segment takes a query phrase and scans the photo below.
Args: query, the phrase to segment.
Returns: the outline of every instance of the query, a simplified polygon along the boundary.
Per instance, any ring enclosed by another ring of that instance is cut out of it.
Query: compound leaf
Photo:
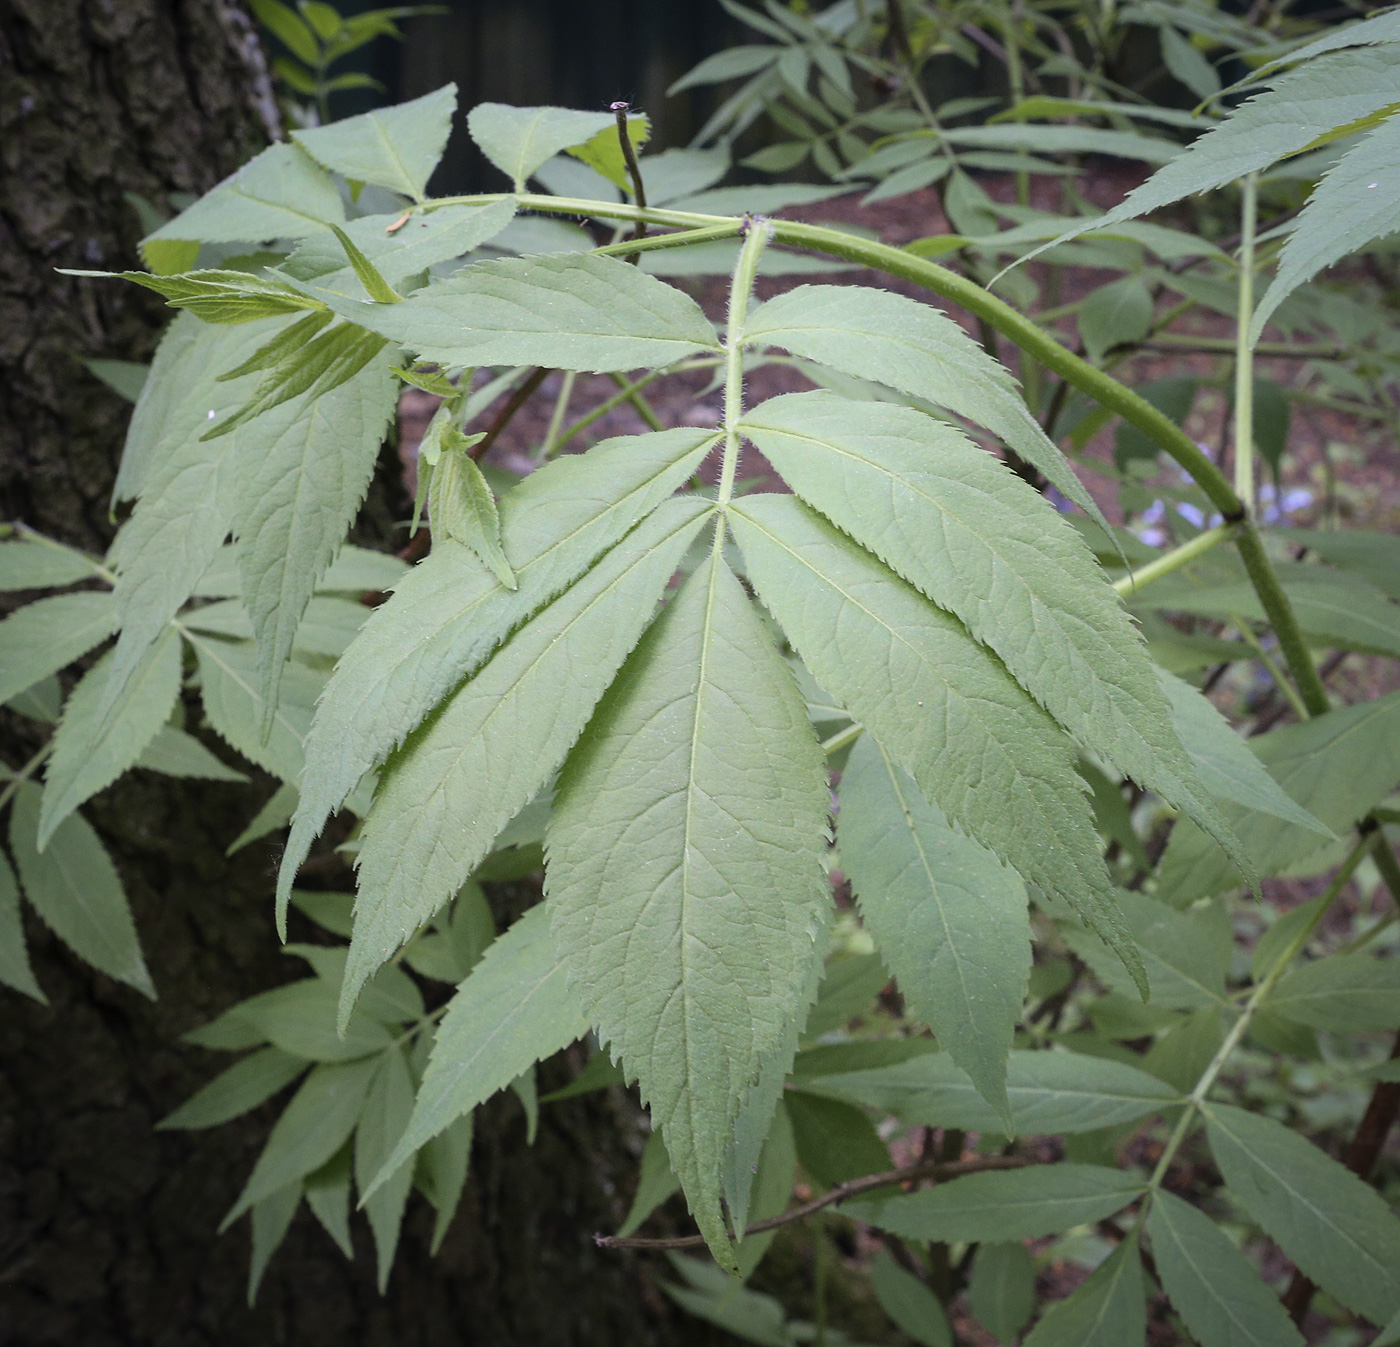
[[[733,1257],[720,1208],[721,1177],[728,1138],[753,1081],[803,1007],[829,906],[823,859],[829,804],[825,767],[797,688],[756,611],[717,551],[711,553],[642,639],[562,772],[547,835],[548,883],[557,942],[599,1033],[638,1081],[699,1225],[715,1255],[732,1268]]]

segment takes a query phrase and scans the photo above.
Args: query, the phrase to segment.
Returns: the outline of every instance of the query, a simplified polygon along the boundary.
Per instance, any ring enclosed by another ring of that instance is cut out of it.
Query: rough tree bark
[[[225,1062],[178,1043],[178,1035],[239,998],[289,978],[269,925],[272,850],[255,846],[226,861],[222,852],[270,788],[179,784],[138,771],[98,797],[89,811],[121,867],[161,999],[154,1004],[90,971],[33,922],[30,947],[48,1008],[0,989],[0,1340],[18,1346],[136,1347],[398,1344],[634,1344],[712,1341],[707,1329],[675,1316],[633,1262],[593,1250],[591,1231],[615,1226],[635,1168],[635,1115],[619,1092],[547,1110],[535,1148],[527,1151],[519,1106],[505,1101],[483,1111],[464,1208],[438,1260],[427,1257],[428,1214],[415,1199],[387,1298],[377,1298],[367,1238],[348,1265],[303,1209],[252,1310],[246,1306],[247,1227],[221,1238],[214,1231],[244,1180],[273,1112],[205,1134],[158,1133],[152,1125]],[[79,365],[77,356],[147,359],[169,314],[140,291],[56,277],[52,268],[131,266],[140,226],[125,193],[161,202],[170,191],[202,192],[264,143],[274,116],[256,37],[242,8],[219,0],[0,0],[0,518],[19,518],[76,544],[101,549],[111,537],[108,502],[128,409]],[[32,725],[0,709],[0,755],[14,765],[33,751]]]

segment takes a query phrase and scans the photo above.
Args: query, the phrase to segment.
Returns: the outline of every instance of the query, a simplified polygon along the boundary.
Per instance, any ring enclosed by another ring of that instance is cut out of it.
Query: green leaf
[[[165,296],[168,306],[188,310],[205,322],[217,324],[239,324],[311,310],[325,311],[324,305],[289,286],[244,272],[221,270],[199,270],[180,275],[156,276],[143,271],[105,272],[60,269],[60,273],[67,275],[126,279]]]
[[[1400,1310],[1400,1222],[1374,1190],[1310,1142],[1270,1118],[1215,1103],[1204,1105],[1211,1149],[1232,1196],[1311,1280],[1342,1304],[1380,1326]]]
[[[316,1218],[347,1258],[354,1258],[354,1249],[349,1224],[351,1189],[351,1151],[348,1145],[342,1147],[331,1160],[305,1178],[304,1193],[309,1207]]]
[[[150,416],[142,417],[146,394],[134,413],[127,444],[140,431],[137,482],[142,497],[112,546],[108,559],[119,576],[114,593],[122,629],[99,714],[104,719],[146,650],[197,587],[217,555],[236,514],[240,470],[247,471],[296,417],[296,405],[282,407],[254,432],[250,427],[211,442],[199,438],[221,411],[239,406],[253,392],[253,376],[221,384],[216,376],[241,362],[287,320],[271,320],[234,327],[210,328],[220,340],[181,343],[167,366],[165,346],[157,353]],[[168,380],[184,381],[185,395],[175,399],[155,391]]]
[[[785,1102],[780,1102],[772,1116],[772,1123],[760,1151],[750,1190],[745,1196],[746,1219],[761,1220],[780,1215],[786,1211],[792,1199],[796,1177],[797,1157],[793,1126]],[[751,1236],[741,1235],[737,1242],[736,1251],[740,1278],[746,1280],[758,1266],[776,1238],[777,1231],[766,1231]],[[741,1226],[737,1213],[731,1205],[728,1213],[737,1231]],[[728,1179],[726,1175],[726,1203],[729,1195]]]
[[[961,625],[791,496],[751,495],[733,507],[732,518],[751,581],[822,687],[829,689],[915,779],[926,798],[988,850],[1012,864],[1027,881],[1060,895],[1109,941],[1131,969],[1141,963],[1121,924],[1099,852],[1097,835],[1067,741],[1052,720]]]
[[[581,145],[616,123],[612,113],[592,113],[554,107],[518,107],[489,102],[476,105],[467,116],[469,133],[488,160],[510,178],[515,191],[523,191],[528,178],[551,157],[569,147]]]
[[[366,1013],[356,1013],[347,1023],[343,1034],[337,1033],[335,1014],[337,987],[319,978],[306,978],[251,997],[233,1007],[234,1018],[260,1033],[261,1038],[292,1054],[311,1061],[343,1062],[380,1052],[393,1042],[389,1028]]]
[[[10,843],[25,895],[40,917],[77,954],[101,972],[128,984],[154,1001],[156,993],[143,959],[133,919],[117,871],[94,830],[80,815],[70,815],[53,833],[46,851],[38,852],[36,841],[42,798],[39,787],[24,781],[14,799],[10,823]]]
[[[1297,965],[1287,970],[1266,1003],[1268,1008],[1293,1021],[1337,1033],[1393,1030],[1400,1026],[1400,960],[1376,958],[1367,954],[1339,954]]]
[[[203,704],[211,726],[237,752],[287,783],[298,781],[303,767],[302,740],[309,727],[323,679],[307,667],[293,663],[285,667],[268,738],[261,737],[265,721],[264,704],[258,690],[259,671],[256,653],[250,644],[213,640],[191,633],[187,635],[198,656]]]
[[[436,91],[393,107],[381,108],[320,127],[292,131],[292,139],[320,163],[354,182],[372,183],[422,202],[428,181],[446,146],[457,98],[456,83],[449,83]]]
[[[400,303],[403,297],[398,294],[374,265],[343,230],[333,226],[333,232],[349,260],[353,271],[371,301],[378,303]]]
[[[1244,740],[1206,697],[1185,681],[1159,667],[1157,674],[1170,703],[1174,728],[1196,766],[1203,785],[1216,796],[1287,821],[1331,840],[1335,834],[1282,790]]]
[[[278,143],[267,148],[180,214],[143,240],[143,246],[166,240],[213,242],[253,242],[282,238],[301,238],[346,223],[341,197],[329,175],[304,151],[291,143]]]
[[[96,716],[112,660],[109,653],[85,675],[69,697],[54,738],[54,752],[47,767],[37,840],[42,851],[58,826],[90,797],[103,789],[134,764],[168,718],[178,693],[181,675],[181,643],[176,631],[168,628],[147,651],[116,703],[104,728]]]
[[[516,207],[511,198],[483,206],[460,205],[446,206],[405,219],[401,214],[372,215],[348,222],[343,232],[384,277],[395,288],[439,263],[464,256],[500,232],[513,218]],[[346,267],[346,253],[330,235],[322,234],[305,239],[280,269],[299,281],[314,281],[359,299],[364,291],[352,269]]]
[[[734,1266],[719,1200],[726,1143],[753,1079],[801,1010],[830,902],[822,863],[829,805],[825,767],[795,683],[745,593],[716,551],[693,574],[643,638],[563,770],[549,826],[547,883],[558,944],[600,1034],[639,1082],[707,1243],[725,1265]]]
[[[630,194],[632,185],[617,129],[615,124],[597,132],[584,142],[565,147],[566,152],[586,164],[617,187]],[[627,134],[635,155],[639,155],[651,134],[650,119],[644,114],[634,114],[627,118]]]
[[[593,569],[516,632],[406,743],[385,768],[361,836],[356,924],[342,997],[347,1012],[363,979],[393,953],[464,882],[489,851],[500,829],[545,785],[583,729],[596,704],[644,631],[666,586],[707,516],[708,504],[691,498],[664,505],[612,549]]]
[[[652,1213],[680,1189],[680,1183],[673,1173],[660,1130],[652,1130],[641,1158],[637,1189],[625,1220],[616,1233],[621,1237],[628,1237],[635,1233]]]
[[[356,1129],[354,1158],[356,1183],[364,1197],[364,1205],[376,1246],[379,1293],[384,1295],[398,1240],[405,1206],[413,1178],[414,1165],[411,1156],[377,1182],[372,1195],[368,1190],[390,1155],[395,1152],[414,1107],[414,1086],[402,1048],[393,1048],[382,1055]]]
[[[201,1129],[215,1126],[239,1116],[258,1106],[282,1089],[306,1069],[307,1062],[276,1047],[266,1047],[252,1053],[218,1075],[155,1126],[159,1129]]]
[[[266,801],[243,830],[226,849],[225,856],[231,856],[244,847],[285,826],[289,821],[298,801],[298,792],[295,786],[284,782]]]
[[[834,1030],[844,1029],[852,1019],[868,1013],[882,988],[891,980],[879,954],[849,955],[832,961],[826,968],[819,986],[817,1000],[812,1006],[803,1029],[803,1037],[811,1039]]]
[[[433,473],[430,495],[429,514],[436,536],[451,538],[469,547],[507,590],[515,590],[519,585],[501,547],[499,518],[494,495],[477,465],[461,447],[444,453]]]
[[[812,1180],[824,1189],[867,1174],[885,1172],[891,1168],[890,1154],[865,1112],[841,1101],[788,1091],[784,1097],[784,1108],[790,1121],[798,1160]]]
[[[501,585],[466,547],[446,539],[395,584],[390,601],[375,609],[329,681],[307,740],[307,764],[300,803],[278,881],[279,920],[283,921],[291,884],[326,816],[341,806],[366,772],[378,765],[463,678],[475,672],[504,637],[563,588],[694,473],[716,438],[713,432],[683,429],[604,441],[580,456],[567,455],[536,471],[503,497],[499,506],[503,550],[520,587],[512,592]]]
[[[868,734],[854,746],[841,777],[838,840],[842,868],[851,880],[866,924],[899,982],[909,1010],[924,1020],[1002,1119],[1002,1130],[1010,1134],[1012,1125],[1005,1089],[1005,1065],[1025,994],[1031,956],[1026,890],[1018,877],[984,849],[953,830],[941,813],[924,799],[911,779]]]
[[[20,540],[0,542],[0,590],[24,590],[63,586],[95,577],[95,564],[75,550],[61,545],[35,541]]]
[[[587,1032],[589,1025],[567,983],[567,974],[550,934],[546,904],[532,909],[494,942],[454,996],[438,1032],[410,1122],[381,1172],[390,1171],[454,1122],[512,1082],[528,1066],[555,1053]]]
[[[294,1218],[302,1196],[302,1184],[297,1180],[268,1195],[255,1204],[252,1209],[252,1240],[248,1292],[248,1304],[253,1306],[264,1273],[272,1255],[281,1244]]]
[[[1105,1058],[1062,1052],[1014,1051],[1009,1055],[1007,1088],[1017,1135],[1076,1133],[1116,1125],[1162,1111],[1181,1099],[1178,1091],[1140,1070]],[[907,1124],[995,1132],[1002,1126],[999,1116],[982,1098],[969,1078],[946,1053],[933,1053],[895,1065],[822,1077],[803,1077],[793,1083],[802,1090],[849,1101],[897,1116]]]
[[[1339,836],[1348,830],[1394,787],[1394,762],[1400,755],[1400,692],[1340,709],[1248,740],[1248,744],[1283,791]],[[1238,873],[1222,852],[1191,823],[1183,820],[1175,829],[1163,859],[1158,897],[1178,907],[1200,896],[1223,891],[1240,882]],[[1326,846],[1318,834],[1268,814],[1252,813],[1227,802],[1223,811],[1263,876],[1296,869]]]
[[[1154,136],[1094,127],[1021,124],[1003,125],[961,126],[943,131],[942,136],[949,144],[977,149],[1006,149],[1048,154],[1084,154],[1105,155],[1163,165],[1176,156],[1180,148],[1177,142]]]
[[[1272,535],[1294,545],[1303,547],[1330,563],[1360,575],[1392,598],[1400,599],[1400,537],[1378,532],[1348,528],[1344,530],[1280,529],[1271,531]]]
[[[719,350],[711,324],[691,297],[617,259],[590,253],[564,253],[480,262],[393,305],[374,305],[307,288],[352,322],[410,349],[418,358],[447,367],[531,365],[600,372],[664,366],[696,353]]]
[[[293,10],[278,0],[251,0],[251,7],[258,21],[283,43],[293,54],[309,64],[315,64],[319,59],[319,45],[313,32]]]
[[[86,591],[43,598],[14,611],[0,623],[0,701],[6,701],[80,657],[113,632],[117,624],[117,610],[110,592]]]
[[[1163,60],[1172,76],[1203,101],[1213,97],[1221,91],[1220,77],[1212,65],[1192,42],[1169,25],[1163,24],[1158,29]]]
[[[437,1255],[457,1209],[466,1184],[474,1127],[472,1112],[457,1119],[424,1146],[420,1163],[420,1175],[427,1183],[430,1198],[437,1210],[429,1254]]]
[[[8,699],[4,704],[10,709],[28,718],[52,725],[57,723],[60,717],[63,694],[62,687],[56,674],[49,674],[20,693]]]
[[[1140,276],[1126,276],[1092,290],[1082,301],[1077,312],[1078,329],[1089,357],[1095,363],[1100,362],[1108,351],[1117,346],[1136,343],[1144,337],[1150,328],[1154,306],[1151,293]]]
[[[1400,53],[1390,49],[1329,56],[1299,70],[1275,77],[1274,87],[1245,101],[1222,123],[1195,141],[1105,215],[1090,218],[1059,237],[1058,242],[1151,212],[1187,196],[1220,187],[1308,148],[1314,140],[1338,126],[1352,122],[1395,103],[1395,66],[1400,63]]]
[[[258,452],[247,454],[239,477],[234,520],[244,601],[253,624],[258,653],[258,690],[266,706],[275,703],[282,670],[314,586],[329,566],[364,498],[397,398],[397,386],[389,371],[390,356],[383,352],[362,374],[332,390],[289,405],[295,414],[270,413],[247,431]]]
[[[706,57],[667,89],[667,95],[672,96],[697,85],[719,83],[749,75],[770,65],[780,52],[772,44],[734,46]]]
[[[1225,997],[1225,982],[1230,951],[1196,915],[1186,915],[1140,893],[1119,890],[1119,902],[1126,924],[1142,955],[1151,988],[1150,1005],[1167,1009],[1200,1009],[1221,1005]],[[1090,934],[1062,926],[1062,934],[1073,950],[1090,965],[1097,976],[1115,991],[1131,997],[1136,987],[1103,944]]]
[[[978,1320],[1000,1343],[1011,1343],[1030,1319],[1036,1303],[1034,1261],[1022,1243],[986,1243],[977,1250],[967,1291],[969,1307]]]
[[[1250,338],[1257,341],[1270,317],[1286,298],[1322,270],[1377,239],[1396,232],[1396,192],[1393,185],[1400,162],[1400,117],[1390,116],[1344,156],[1318,183],[1284,244],[1275,276],[1259,303],[1251,323]]]
[[[46,1005],[47,999],[34,976],[28,957],[21,918],[19,888],[13,871],[4,854],[0,851],[0,982]]]
[[[234,782],[247,781],[246,775],[226,765],[198,740],[191,735],[170,725],[162,725],[156,734],[142,750],[133,765],[174,776]]]
[[[881,1249],[870,1268],[871,1286],[881,1307],[900,1329],[922,1347],[954,1347],[952,1330],[942,1304],[924,1282],[899,1266],[886,1249]]]
[[[1143,1347],[1146,1342],[1146,1319],[1144,1289],[1136,1238],[1129,1237],[1109,1256],[1069,1298],[1053,1304],[1025,1342],[1024,1347]]]
[[[735,1282],[725,1271],[710,1264],[672,1254],[672,1265],[693,1284],[689,1288],[662,1282],[662,1289],[688,1313],[711,1323],[745,1341],[765,1347],[792,1347],[794,1340],[788,1331],[784,1309],[773,1297],[751,1291]]]
[[[1110,1168],[1062,1162],[1008,1171],[991,1171],[963,1176],[927,1189],[893,1197],[862,1199],[841,1204],[841,1212],[905,1238],[953,1242],[993,1242],[1035,1238],[1108,1217],[1132,1202],[1145,1190],[1142,1179]]]
[[[1201,1347],[1302,1347],[1303,1339],[1274,1293],[1261,1281],[1256,1270],[1215,1223],[1185,1201],[1165,1190],[1155,1192],[1146,1223],[1158,1272],[1170,1300]]]
[[[1169,709],[1147,651],[1076,530],[1029,486],[955,430],[910,409],[884,404],[854,403],[820,391],[774,399],[746,415],[743,428],[797,493],[934,601],[957,616],[976,639],[993,648],[1016,679],[1071,733],[1140,784],[1195,816],[1233,844],[1214,803],[1203,790],[1171,724]]]
[[[1054,487],[1103,525],[1102,515],[1063,456],[1025,406],[1008,371],[979,348],[959,325],[938,309],[887,291],[867,287],[803,286],[771,299],[752,312],[743,332],[745,342],[781,346],[794,354],[924,399],[985,427],[1045,474]]]
[[[327,1163],[349,1138],[358,1121],[378,1065],[376,1057],[339,1064],[314,1067],[277,1121],[240,1197],[220,1225],[224,1230],[248,1209],[287,1184],[298,1181]]]

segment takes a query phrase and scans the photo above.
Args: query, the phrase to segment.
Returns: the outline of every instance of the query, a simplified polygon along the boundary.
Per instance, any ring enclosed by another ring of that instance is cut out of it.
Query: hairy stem
[[[746,233],[731,285],[725,343],[726,349],[726,371],[724,397],[724,449],[717,501],[721,507],[728,504],[732,497],[740,446],[739,424],[743,411],[743,336],[750,299],[760,258],[773,234],[772,223],[760,216],[752,221]]]

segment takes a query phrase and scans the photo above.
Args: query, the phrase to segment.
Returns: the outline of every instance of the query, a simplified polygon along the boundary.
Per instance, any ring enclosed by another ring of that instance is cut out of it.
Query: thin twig
[[[753,1223],[744,1232],[745,1238],[796,1222],[830,1206],[867,1192],[924,1178],[942,1181],[977,1172],[1021,1168],[1033,1163],[1028,1158],[1016,1156],[989,1156],[951,1162],[923,1162],[900,1169],[862,1177],[837,1186],[821,1196],[775,1217]],[[597,1247],[666,1250],[703,1247],[705,1240],[701,1235],[655,1238],[609,1236],[598,1234],[593,1237]]]
[[[625,101],[618,101],[611,104],[611,110],[615,113],[620,147],[633,185],[636,204],[639,209],[647,209],[647,204],[641,172],[630,138],[628,127],[628,116],[631,106]],[[631,237],[633,241],[641,241],[647,237],[647,226],[643,219],[637,218]],[[628,259],[635,265],[639,263],[640,255],[634,252]]]

